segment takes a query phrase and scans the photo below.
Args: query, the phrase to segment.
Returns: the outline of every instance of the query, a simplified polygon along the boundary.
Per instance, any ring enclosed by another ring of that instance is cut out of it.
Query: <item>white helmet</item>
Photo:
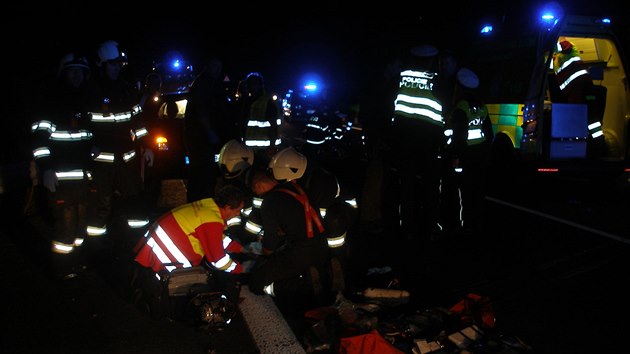
[[[72,67],[78,67],[83,69],[89,72],[90,69],[88,61],[85,56],[78,55],[75,53],[68,53],[61,58],[59,63],[58,72],[60,76],[64,69]]]
[[[271,168],[275,179],[280,180],[286,180],[288,181],[298,179],[304,175],[307,165],[307,158],[292,147],[290,146],[283,149],[274,154],[269,164],[269,168]]]
[[[253,150],[234,138],[223,145],[220,151],[218,162],[220,168],[223,174],[226,178],[234,178],[240,175],[245,170],[253,164],[254,158],[254,154]]]
[[[107,40],[99,45],[97,52],[98,60],[96,64],[100,67],[103,63],[111,61],[119,61],[126,65],[127,61],[127,57],[125,53],[120,50],[118,42],[111,40]]]

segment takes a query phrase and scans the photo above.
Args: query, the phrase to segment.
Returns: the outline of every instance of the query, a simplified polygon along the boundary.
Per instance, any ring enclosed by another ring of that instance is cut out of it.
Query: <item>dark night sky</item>
[[[36,81],[38,75],[55,72],[58,58],[74,47],[80,47],[93,54],[99,42],[108,39],[118,40],[127,49],[130,59],[130,68],[139,75],[150,69],[151,62],[170,50],[177,50],[190,57],[193,63],[200,64],[211,53],[219,53],[224,59],[227,71],[238,78],[250,71],[257,70],[267,76],[268,83],[279,86],[286,85],[299,73],[307,70],[322,71],[324,76],[356,82],[374,64],[404,49],[425,41],[456,48],[463,27],[476,23],[492,14],[503,14],[519,8],[530,9],[543,2],[522,0],[504,1],[483,0],[462,5],[446,2],[437,2],[425,10],[401,11],[400,1],[385,1],[379,8],[347,9],[332,1],[320,2],[315,5],[304,4],[281,8],[282,2],[276,2],[277,15],[269,5],[252,7],[243,1],[235,4],[195,3],[178,7],[177,1],[168,7],[162,5],[144,6],[142,10],[126,9],[123,2],[84,3],[36,6],[14,4],[4,13],[11,14],[12,24],[2,24],[8,34],[24,63],[39,70],[33,72]],[[598,6],[597,11],[619,15],[621,11],[613,11],[612,0],[589,1],[581,0],[566,1],[564,6],[572,12],[589,12],[591,7]]]

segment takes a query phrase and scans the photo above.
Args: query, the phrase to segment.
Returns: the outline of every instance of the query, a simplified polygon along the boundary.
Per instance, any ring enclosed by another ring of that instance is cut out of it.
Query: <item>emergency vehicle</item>
[[[466,51],[465,62],[482,78],[480,87],[481,96],[488,105],[495,135],[493,158],[513,158],[520,164],[540,173],[572,174],[577,173],[587,177],[594,174],[601,176],[606,172],[615,173],[630,174],[629,164],[630,146],[629,130],[630,112],[630,96],[626,74],[628,66],[621,44],[609,19],[591,16],[564,15],[560,5],[552,4],[541,10],[538,20],[529,15],[525,21],[504,18],[500,24],[485,24]],[[552,57],[561,39],[574,43],[593,80],[595,88],[592,97],[593,105],[561,103],[557,81],[553,68]],[[595,158],[587,156],[588,125],[587,114],[600,114],[606,143],[605,152]]]

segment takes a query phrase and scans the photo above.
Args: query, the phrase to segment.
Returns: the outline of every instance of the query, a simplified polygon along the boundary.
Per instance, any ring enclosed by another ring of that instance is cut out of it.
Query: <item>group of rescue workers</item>
[[[290,297],[301,296],[315,299],[344,290],[347,261],[346,238],[359,215],[356,200],[345,198],[338,178],[312,157],[283,141],[281,109],[273,96],[266,92],[262,75],[254,71],[244,79],[235,109],[244,122],[229,124],[226,130],[217,127],[235,116],[226,114],[221,89],[221,63],[216,57],[192,83],[185,119],[191,165],[189,186],[196,192],[188,195],[187,202],[152,220],[143,194],[142,166],[152,166],[155,156],[145,138],[148,134],[143,106],[147,100],[120,75],[128,59],[117,42],[109,40],[99,44],[93,64],[82,54],[73,52],[61,57],[56,85],[44,91],[32,125],[33,159],[31,174],[34,184],[44,186],[52,219],[51,264],[57,278],[72,279],[110,245],[132,256],[134,286],[145,287],[147,282],[157,282],[175,269],[205,267],[228,298],[237,304],[240,284],[246,284],[253,293]],[[396,177],[388,193],[395,194],[395,207],[382,206],[396,215],[398,231],[404,238],[422,241],[437,237],[443,230],[479,232],[483,215],[484,186],[493,134],[487,108],[476,92],[481,80],[471,69],[457,66],[452,57],[429,44],[412,48],[406,58],[397,62],[392,80],[396,80],[394,100],[379,118],[386,124],[365,123],[369,149],[395,149],[397,158],[388,160]],[[358,204],[379,204],[385,181],[380,179],[372,189],[364,189]]]
[[[328,250],[343,247],[345,234],[354,219],[354,206],[339,199],[339,185],[336,177],[290,146],[282,147],[279,133],[281,117],[276,101],[265,92],[262,75],[255,72],[246,77],[240,110],[245,116],[245,123],[231,135],[217,128],[221,121],[232,117],[223,115],[215,84],[221,81],[219,62],[200,73],[191,85],[186,115],[188,144],[195,154],[190,154],[191,164],[197,166],[195,198],[152,221],[150,216],[151,208],[143,194],[142,167],[152,167],[155,156],[146,140],[148,117],[143,116],[143,106],[158,85],[147,85],[146,92],[140,92],[120,75],[127,62],[127,56],[116,41],[108,40],[99,45],[94,63],[80,53],[72,52],[62,57],[54,86],[46,87],[33,113],[31,177],[34,185],[46,191],[46,207],[39,211],[50,213],[51,269],[56,278],[67,280],[78,276],[83,269],[104,261],[104,257],[132,254],[132,263],[154,272],[148,279],[157,280],[156,275],[178,268],[203,266],[211,270],[217,283],[228,282],[222,288],[236,304],[240,279],[231,276],[251,272],[248,282],[253,293],[280,294],[303,290],[303,276],[308,273],[311,287],[321,285],[319,276],[330,279],[330,286],[339,291],[343,286],[343,278],[332,279],[332,274],[341,275],[341,259]],[[213,152],[216,146],[220,147],[218,165]],[[137,272],[132,272],[137,287]]]

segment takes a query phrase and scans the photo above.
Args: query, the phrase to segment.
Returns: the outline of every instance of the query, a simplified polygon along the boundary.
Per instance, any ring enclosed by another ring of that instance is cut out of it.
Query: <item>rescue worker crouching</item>
[[[159,281],[164,279],[175,270],[202,266],[208,268],[218,289],[224,293],[230,301],[237,303],[240,291],[240,275],[249,271],[254,261],[246,258],[239,258],[239,254],[246,252],[241,244],[225,233],[228,220],[238,216],[248,200],[248,194],[235,186],[227,185],[217,191],[216,196],[185,204],[175,208],[160,217],[152,224],[148,233],[135,248],[136,253],[135,262],[142,267],[134,270],[131,286],[146,292],[144,296],[149,299],[162,294],[164,284],[160,288]]]
[[[265,182],[271,187],[264,195],[260,208],[261,223],[264,234],[262,238],[262,253],[249,277],[248,283],[250,291],[256,294],[267,294],[288,299],[292,301],[300,301],[310,299],[319,300],[322,290],[319,271],[325,269],[329,254],[324,226],[321,216],[310,203],[308,196],[295,180],[303,176],[307,165],[307,158],[292,147],[288,147],[273,155],[269,166],[272,170],[274,176],[265,175],[264,171],[255,174],[250,187],[261,194],[258,184],[262,181],[272,178],[280,183]],[[284,156],[289,157],[284,163],[273,163]]]
[[[343,290],[344,285],[343,253],[347,250],[344,246],[350,215],[341,203],[335,205],[334,201],[339,189],[336,177],[322,169],[315,168],[320,174],[313,173],[310,186],[312,191],[304,190],[305,173],[309,171],[307,158],[292,147],[281,150],[273,156],[269,165],[272,175],[266,171],[256,170],[250,174],[249,183],[251,189],[262,201],[250,214],[245,228],[252,233],[262,234],[261,238],[263,259],[260,263],[260,267],[253,271],[249,281],[250,289],[255,293],[264,292],[273,296],[315,295],[315,301],[325,301],[327,296]],[[313,187],[318,186],[332,186],[333,190],[327,203],[319,203],[327,198],[325,189]],[[321,192],[318,199],[313,199],[311,192]],[[327,225],[334,230],[334,235],[328,232]],[[330,213],[322,212],[327,206]]]

